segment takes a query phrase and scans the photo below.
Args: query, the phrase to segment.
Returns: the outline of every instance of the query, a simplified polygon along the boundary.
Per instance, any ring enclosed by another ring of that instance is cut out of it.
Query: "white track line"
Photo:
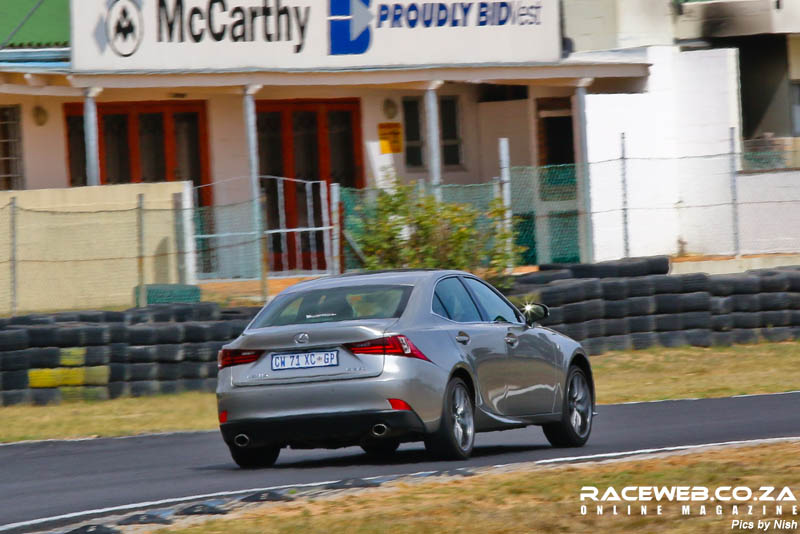
[[[315,483],[295,484],[289,484],[269,487],[230,491],[151,501],[72,513],[9,524],[0,526],[0,532],[39,525],[69,519],[75,519],[88,516],[150,508],[166,505],[210,499],[216,497],[229,497],[244,494],[279,490],[293,488],[312,488],[335,483],[341,481],[324,481]],[[724,446],[774,443],[800,440],[800,436],[788,437],[755,439],[658,448],[643,449],[628,451],[540,460],[531,463],[535,465],[544,465],[592,460],[607,459],[637,455]],[[390,475],[397,478],[417,476],[424,474],[432,474],[438,471],[421,471],[421,472]],[[388,475],[379,475],[371,477],[364,477],[365,480],[381,478]],[[510,466],[516,464],[499,464],[491,467],[498,468]]]
[[[339,481],[325,481],[316,483],[291,484],[261,488],[211,493],[184,497],[142,502],[138,503],[71,513],[9,524],[0,526],[0,532],[69,519],[74,519],[86,516],[102,514],[111,514],[115,512],[123,512],[133,510],[149,508],[192,501],[204,500],[216,497],[234,496],[239,494],[254,493],[291,488],[304,488],[322,486],[334,483]]]
[[[767,438],[748,440],[742,440],[692,445],[687,445],[616,452],[582,456],[555,458],[536,461],[532,463],[538,465],[542,465],[573,462],[577,461],[590,460],[606,459],[637,455],[686,450],[715,447],[754,444],[763,444],[796,441],[800,441],[800,436],[792,436],[794,437]]]

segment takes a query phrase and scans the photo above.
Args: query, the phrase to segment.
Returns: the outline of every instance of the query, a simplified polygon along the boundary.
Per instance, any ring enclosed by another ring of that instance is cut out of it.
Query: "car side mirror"
[[[527,326],[532,326],[536,323],[550,316],[549,308],[545,305],[541,304],[527,304],[520,310],[525,317]]]

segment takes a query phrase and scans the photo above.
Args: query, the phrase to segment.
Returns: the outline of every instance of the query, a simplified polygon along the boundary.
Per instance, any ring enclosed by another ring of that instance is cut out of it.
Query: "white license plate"
[[[273,354],[271,358],[272,371],[325,367],[338,366],[338,350],[332,351],[325,351],[302,353]]]

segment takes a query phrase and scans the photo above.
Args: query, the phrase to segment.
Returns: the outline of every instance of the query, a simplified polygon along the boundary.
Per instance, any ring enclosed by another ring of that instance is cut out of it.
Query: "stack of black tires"
[[[0,397],[3,406],[30,402],[38,404],[58,403],[63,399],[80,399],[99,400],[128,395],[136,396],[185,391],[212,391],[216,388],[217,354],[222,345],[236,338],[244,329],[259,308],[242,308],[221,310],[215,303],[165,304],[119,312],[94,311],[88,312],[27,315],[0,320]]]
[[[728,346],[735,343],[753,343],[760,340],[781,341],[800,338],[800,268],[787,267],[776,270],[762,270],[733,275],[717,275],[695,274],[667,275],[668,261],[665,257],[635,259],[581,266],[573,265],[561,270],[551,269],[520,276],[509,295],[518,305],[527,301],[544,303],[550,307],[552,315],[542,323],[579,341],[593,356],[612,350],[646,349],[655,346],[673,347],[686,346]],[[621,272],[637,273],[630,276],[601,276]]]

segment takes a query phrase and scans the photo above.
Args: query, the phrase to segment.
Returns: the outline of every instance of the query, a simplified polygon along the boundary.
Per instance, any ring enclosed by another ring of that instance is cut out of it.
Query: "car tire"
[[[545,424],[542,427],[546,437],[553,447],[581,447],[586,443],[591,433],[594,405],[588,380],[584,372],[578,366],[571,366],[568,371],[566,383],[566,393],[563,401],[561,421]]]
[[[387,439],[372,439],[364,440],[360,445],[367,455],[376,458],[383,458],[388,457],[394,454],[400,445],[400,440],[389,438]]]
[[[242,448],[234,446],[229,446],[231,457],[238,466],[243,469],[254,469],[270,467],[275,463],[280,453],[281,448],[276,445],[270,446]]]
[[[425,446],[429,453],[440,459],[447,460],[464,460],[470,457],[473,449],[475,433],[474,416],[474,402],[469,389],[461,378],[452,378],[446,388],[444,398],[441,422],[438,430],[425,438]]]

